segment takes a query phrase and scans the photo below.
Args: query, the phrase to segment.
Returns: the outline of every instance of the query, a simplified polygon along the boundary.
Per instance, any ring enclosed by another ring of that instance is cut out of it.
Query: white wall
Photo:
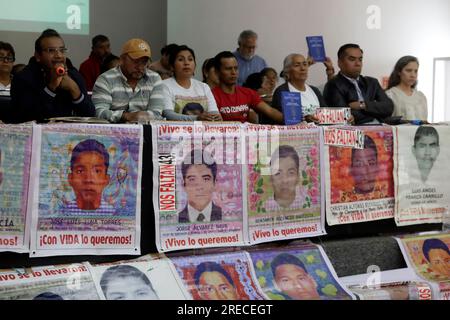
[[[91,48],[91,41],[92,37],[98,34],[105,34],[111,39],[112,53],[119,55],[123,43],[131,38],[138,37],[147,40],[151,46],[153,59],[159,59],[161,47],[165,45],[167,29],[167,10],[166,1],[162,0],[129,0],[125,1],[117,0],[90,0],[90,36],[70,35],[61,34],[69,51],[68,56],[77,68],[89,55]],[[34,42],[39,37],[40,32],[35,33],[27,32],[8,32],[0,29],[0,40],[8,42],[12,44],[16,52],[16,63],[27,63],[29,58],[34,54]]]
[[[324,35],[326,52],[332,59],[337,69],[336,52],[341,45],[348,42],[359,43],[365,52],[363,73],[380,79],[384,76],[389,76],[396,61],[403,55],[416,55],[420,60],[419,88],[427,95],[430,112],[432,101],[432,82],[433,58],[450,56],[450,2],[446,0],[277,0],[168,0],[168,14],[167,41],[188,45],[195,50],[199,67],[204,59],[210,57],[223,50],[234,50],[237,46],[237,37],[243,29],[252,29],[258,33],[259,37],[257,53],[264,57],[269,65],[280,71],[284,57],[291,52],[307,53],[305,35]],[[365,12],[371,4],[380,7],[381,26],[380,30],[368,30],[367,21],[371,16]],[[310,70],[309,83],[318,85],[326,81],[323,65],[315,65]],[[196,75],[199,79],[201,71],[198,66]]]

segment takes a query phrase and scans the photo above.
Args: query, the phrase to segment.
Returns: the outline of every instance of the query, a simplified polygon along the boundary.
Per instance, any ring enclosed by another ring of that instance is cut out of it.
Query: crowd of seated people
[[[35,50],[27,65],[23,64],[14,65],[16,52],[11,44],[0,41],[0,93],[10,95],[11,113],[6,122],[19,123],[29,121],[44,122],[53,117],[98,117],[113,123],[147,123],[151,120],[200,121],[235,121],[268,124],[285,124],[281,100],[282,92],[298,92],[301,98],[304,120],[309,122],[317,120],[310,111],[320,107],[347,107],[351,109],[351,123],[357,125],[388,123],[392,117],[427,122],[427,100],[424,94],[416,89],[419,64],[418,58],[411,56],[401,57],[394,66],[386,92],[382,89],[377,79],[362,74],[364,51],[358,44],[344,44],[337,52],[339,72],[336,73],[331,59],[327,57],[324,63],[327,81],[323,90],[308,83],[308,70],[316,62],[310,57],[297,52],[286,56],[280,76],[285,82],[280,84],[277,71],[267,65],[265,59],[256,54],[258,36],[253,30],[244,30],[238,37],[238,47],[234,52],[224,51],[204,61],[202,69],[203,83],[194,78],[197,65],[194,50],[185,45],[169,44],[161,48],[161,59],[152,63],[150,45],[143,39],[130,39],[123,46],[119,56],[112,54],[109,37],[102,35],[93,36],[90,57],[82,63],[78,72],[67,56],[67,49],[63,38],[56,30],[47,29],[35,40]]]

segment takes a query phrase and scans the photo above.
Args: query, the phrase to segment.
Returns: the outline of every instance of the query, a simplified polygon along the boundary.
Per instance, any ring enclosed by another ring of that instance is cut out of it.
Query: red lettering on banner
[[[0,238],[0,246],[17,246],[18,244],[18,237],[16,236],[12,238]]]

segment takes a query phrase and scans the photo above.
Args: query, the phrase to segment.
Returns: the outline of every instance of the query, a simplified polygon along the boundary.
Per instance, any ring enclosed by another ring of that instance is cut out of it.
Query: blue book
[[[315,62],[324,62],[326,61],[326,57],[323,38],[322,36],[310,36],[306,38],[309,51],[309,55],[313,58]]]
[[[301,101],[301,96],[299,92],[293,92],[283,91],[281,94],[281,100],[282,110],[284,117],[284,121],[285,125],[293,125],[297,124],[301,122],[303,117]]]

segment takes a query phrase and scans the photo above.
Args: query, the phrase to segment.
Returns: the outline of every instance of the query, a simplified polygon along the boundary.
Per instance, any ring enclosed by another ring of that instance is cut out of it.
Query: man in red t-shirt
[[[282,113],[266,104],[259,96],[256,91],[251,89],[242,87],[237,85],[238,73],[238,64],[234,55],[227,50],[216,55],[214,59],[215,69],[219,78],[219,85],[212,90],[214,96],[219,110],[224,121],[229,121],[250,122],[249,116],[252,109],[257,112],[262,113],[276,122],[282,124],[283,122],[283,117]]]

